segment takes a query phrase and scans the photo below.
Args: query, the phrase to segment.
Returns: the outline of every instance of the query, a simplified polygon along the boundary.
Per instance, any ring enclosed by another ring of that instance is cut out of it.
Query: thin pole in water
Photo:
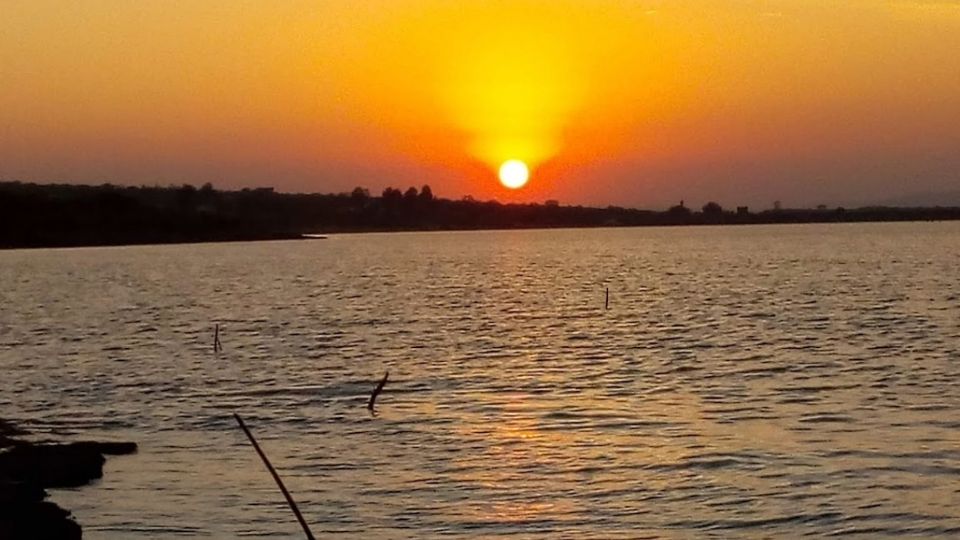
[[[214,353],[218,352],[222,350],[222,345],[219,338],[219,323],[215,324],[214,348]]]
[[[605,309],[609,309],[609,287],[606,288],[605,301]]]
[[[281,479],[260,447],[252,434],[238,414],[234,413],[234,416],[240,427],[246,435],[277,484],[304,531],[308,540],[315,540],[314,537],[291,495],[286,488]]]

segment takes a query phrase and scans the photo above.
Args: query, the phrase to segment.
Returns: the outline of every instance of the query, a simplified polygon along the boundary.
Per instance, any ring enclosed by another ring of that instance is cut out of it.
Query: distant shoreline
[[[649,228],[743,227],[773,225],[843,224],[872,223],[925,223],[960,221],[960,218],[945,219],[830,221],[730,223],[702,223],[667,225],[608,225],[586,226],[531,227],[455,229],[370,229],[329,231],[292,236],[260,237],[229,239],[194,239],[150,242],[100,243],[62,245],[0,246],[0,251],[58,249],[151,246],[165,246],[242,243],[279,241],[313,241],[322,240],[309,236],[314,234],[326,237],[341,235],[387,234],[394,233],[469,232],[524,231],[578,230]]]
[[[279,241],[290,241],[313,240],[304,236],[299,235],[295,236],[258,237],[242,238],[218,239],[182,239],[163,241],[132,241],[120,243],[105,243],[63,244],[12,246],[0,245],[0,251],[58,249],[95,248],[146,246],[162,246],[239,243]]]
[[[263,241],[305,239],[303,235],[431,231],[455,231],[727,225],[944,221],[960,220],[960,207],[904,208],[888,207],[793,209],[780,209],[751,212],[744,206],[731,212],[712,202],[695,211],[680,203],[662,212],[616,207],[563,206],[554,201],[538,204],[505,204],[494,201],[452,200],[434,197],[429,186],[404,192],[389,187],[378,198],[361,188],[342,194],[280,194],[269,188],[222,191],[206,186],[147,187],[97,186],[0,182],[0,249],[61,248]]]

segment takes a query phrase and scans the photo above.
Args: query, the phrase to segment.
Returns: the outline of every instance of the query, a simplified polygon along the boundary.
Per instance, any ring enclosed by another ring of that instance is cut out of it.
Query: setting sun
[[[527,183],[529,176],[529,171],[527,166],[523,161],[517,160],[508,160],[502,164],[499,170],[499,178],[504,186],[511,189],[517,189],[522,187]]]

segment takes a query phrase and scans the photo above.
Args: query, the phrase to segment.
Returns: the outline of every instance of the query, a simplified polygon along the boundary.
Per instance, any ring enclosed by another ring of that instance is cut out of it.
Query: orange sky
[[[322,1],[6,0],[0,8],[0,179],[151,184],[212,182],[220,188],[269,185],[293,191],[346,191],[359,184],[378,192],[384,187],[429,184],[442,196],[661,207],[683,198],[695,205],[712,198],[724,204],[863,204],[916,192],[960,191],[960,2],[945,0],[495,0],[454,2],[438,0],[328,0]],[[533,171],[528,187],[511,193],[496,181],[496,167],[511,157],[528,161]]]

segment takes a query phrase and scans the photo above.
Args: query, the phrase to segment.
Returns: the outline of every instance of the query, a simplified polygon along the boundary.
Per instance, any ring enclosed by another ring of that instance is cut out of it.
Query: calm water
[[[345,235],[321,241],[0,252],[0,416],[15,419],[41,435],[139,441],[139,455],[109,459],[104,481],[84,489],[55,491],[52,499],[75,511],[89,539],[302,537],[273,482],[229,415],[239,411],[259,437],[320,538],[777,538],[838,536],[946,538],[960,536],[960,283],[960,223]],[[364,407],[371,388],[387,368],[392,375],[373,418]],[[212,353],[213,324],[221,323],[224,353]],[[605,287],[611,288],[611,309],[603,310]]]

